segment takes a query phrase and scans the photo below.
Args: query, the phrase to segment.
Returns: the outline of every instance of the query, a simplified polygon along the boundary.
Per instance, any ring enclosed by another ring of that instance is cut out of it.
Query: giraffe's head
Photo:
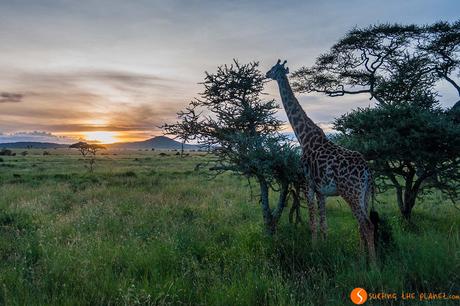
[[[285,67],[286,62],[287,63],[286,59],[281,65],[281,60],[279,59],[275,65],[266,73],[266,77],[275,80],[282,76],[283,76],[289,73],[289,68]]]

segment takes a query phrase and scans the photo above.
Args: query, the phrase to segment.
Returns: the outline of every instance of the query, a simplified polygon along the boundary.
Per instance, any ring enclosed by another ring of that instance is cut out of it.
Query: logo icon
[[[355,288],[351,291],[350,296],[351,301],[355,304],[358,305],[364,304],[367,301],[368,295],[365,289],[361,288]]]

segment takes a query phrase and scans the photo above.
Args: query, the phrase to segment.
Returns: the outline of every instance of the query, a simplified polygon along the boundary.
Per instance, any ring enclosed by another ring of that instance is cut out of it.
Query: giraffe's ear
[[[287,75],[288,73],[289,75],[289,68],[287,68],[285,70]]]

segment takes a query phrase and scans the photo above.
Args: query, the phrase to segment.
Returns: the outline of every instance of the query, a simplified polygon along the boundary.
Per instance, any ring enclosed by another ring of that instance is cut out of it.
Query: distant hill
[[[181,143],[179,142],[164,136],[158,136],[144,141],[116,143],[107,145],[108,148],[115,149],[150,149],[155,148],[153,149],[174,150],[174,149],[181,150]],[[200,149],[200,146],[196,145],[185,144],[184,147],[185,150],[195,150]]]
[[[181,143],[179,142],[164,136],[159,136],[144,141],[130,142],[123,142],[104,145],[110,149],[147,149],[174,150],[181,150]],[[65,144],[38,142],[14,142],[12,143],[0,143],[0,148],[17,149],[28,149],[32,148],[41,149],[68,148],[70,144]],[[185,150],[196,150],[200,149],[200,146],[196,145],[185,144],[184,147]]]
[[[33,148],[40,149],[45,149],[62,148],[66,148],[70,145],[66,144],[61,144],[45,142],[15,142],[11,143],[0,143],[0,148],[17,149],[29,149]]]

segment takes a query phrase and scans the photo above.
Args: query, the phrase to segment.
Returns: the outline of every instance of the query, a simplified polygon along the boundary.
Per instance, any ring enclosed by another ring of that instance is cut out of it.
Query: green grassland
[[[392,193],[380,195],[378,209],[392,227],[395,243],[380,260],[377,266],[369,267],[359,245],[357,226],[346,204],[339,198],[328,198],[329,237],[312,247],[308,225],[289,224],[286,212],[275,237],[268,237],[264,233],[256,186],[251,189],[246,180],[230,174],[211,179],[206,170],[194,171],[195,165],[208,158],[197,154],[182,158],[169,151],[166,157],[150,151],[108,152],[99,157],[93,174],[89,174],[79,156],[66,150],[50,150],[51,155],[45,157],[40,150],[30,150],[27,156],[3,156],[0,165],[0,305],[165,305],[169,304],[204,305],[352,305],[347,296],[354,287],[363,287],[369,292],[442,292],[460,295],[460,211],[434,191],[418,203],[414,211],[414,226],[409,227],[401,223]],[[367,301],[371,305],[395,304],[400,305],[458,305],[459,301],[441,301],[423,302],[399,301]],[[307,212],[303,209],[303,219],[307,219]]]

